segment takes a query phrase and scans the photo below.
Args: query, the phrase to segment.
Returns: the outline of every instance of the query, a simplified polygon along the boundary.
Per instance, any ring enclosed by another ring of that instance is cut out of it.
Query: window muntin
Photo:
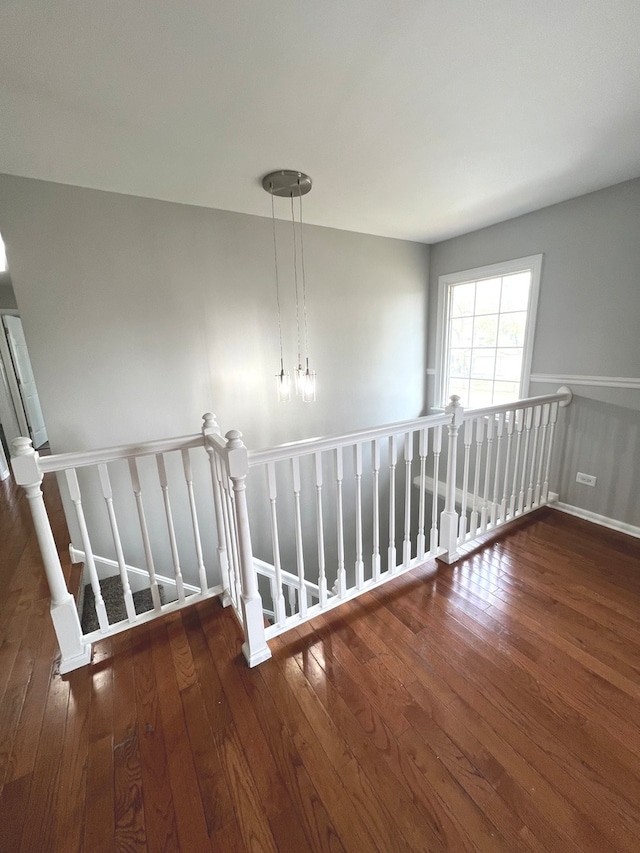
[[[452,394],[460,396],[462,405],[470,409],[510,402],[527,394],[542,255],[538,255],[441,277],[440,281],[439,364],[438,371],[441,401],[444,405]]]

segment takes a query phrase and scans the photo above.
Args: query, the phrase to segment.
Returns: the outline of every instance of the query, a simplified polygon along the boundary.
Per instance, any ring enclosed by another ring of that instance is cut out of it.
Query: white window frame
[[[438,280],[438,297],[435,406],[446,406],[449,401],[445,399],[445,375],[446,355],[448,348],[448,330],[449,290],[452,285],[496,277],[531,270],[531,280],[527,310],[527,321],[523,351],[523,359],[520,380],[520,399],[528,396],[530,379],[539,291],[542,267],[543,254],[538,254],[447,274],[440,276]],[[461,401],[464,406],[466,401]]]

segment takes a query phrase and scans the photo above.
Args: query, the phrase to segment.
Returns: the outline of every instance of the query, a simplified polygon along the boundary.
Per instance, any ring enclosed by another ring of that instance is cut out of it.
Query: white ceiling
[[[263,173],[284,167],[307,171],[315,182],[305,202],[305,219],[321,225],[430,243],[640,175],[640,2],[634,0],[135,0],[2,0],[0,7],[0,171],[83,186],[268,216],[271,202],[259,183]]]

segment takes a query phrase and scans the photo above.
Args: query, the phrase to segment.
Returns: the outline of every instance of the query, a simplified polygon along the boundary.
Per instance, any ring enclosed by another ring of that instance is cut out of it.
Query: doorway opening
[[[40,448],[47,444],[48,438],[23,328],[15,299],[4,243],[0,234],[0,443],[7,458],[11,453],[11,442],[20,435],[31,437],[35,448]]]

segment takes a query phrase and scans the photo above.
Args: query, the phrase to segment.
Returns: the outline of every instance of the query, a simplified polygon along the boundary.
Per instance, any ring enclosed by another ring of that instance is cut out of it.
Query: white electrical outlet
[[[595,487],[597,480],[596,476],[578,472],[576,478],[576,482],[593,487]]]

